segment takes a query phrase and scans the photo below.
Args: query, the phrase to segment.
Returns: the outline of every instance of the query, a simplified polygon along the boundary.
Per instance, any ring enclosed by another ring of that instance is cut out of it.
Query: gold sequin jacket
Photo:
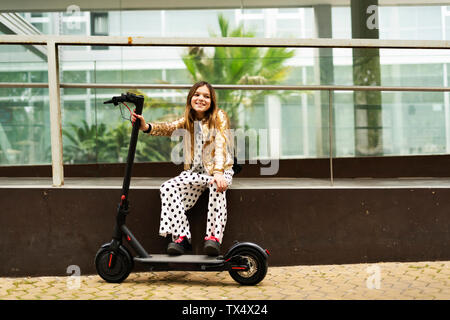
[[[232,149],[233,140],[230,134],[230,130],[229,120],[226,112],[221,109],[217,111],[216,128],[208,128],[207,120],[201,122],[204,143],[202,151],[203,155],[202,157],[203,165],[210,176],[216,173],[222,173],[226,170],[232,169],[233,164]],[[151,128],[150,135],[159,136],[171,136],[174,131],[178,129],[184,129],[185,119],[183,115],[183,117],[174,121],[164,122],[151,122]],[[184,140],[185,144],[184,153],[184,169],[189,170],[192,165],[193,144],[185,137]]]

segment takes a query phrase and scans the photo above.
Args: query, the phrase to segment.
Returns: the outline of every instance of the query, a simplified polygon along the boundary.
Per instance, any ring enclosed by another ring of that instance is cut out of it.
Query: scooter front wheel
[[[248,270],[245,271],[229,270],[229,273],[232,278],[239,283],[245,285],[255,285],[263,280],[266,275],[268,268],[268,263],[266,258],[259,252],[253,248],[248,247],[244,247],[236,250],[233,254],[235,256],[239,255],[245,260],[248,267]]]
[[[133,265],[131,256],[121,246],[117,252],[112,251],[109,246],[102,246],[97,253],[95,259],[95,264],[97,272],[101,278],[108,282],[113,283],[119,283],[126,279],[131,271]]]

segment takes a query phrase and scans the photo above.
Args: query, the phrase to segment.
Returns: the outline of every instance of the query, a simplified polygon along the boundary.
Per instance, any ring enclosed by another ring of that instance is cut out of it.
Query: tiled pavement
[[[416,300],[450,300],[450,261],[438,261],[436,262],[388,263],[366,264],[270,267],[266,278],[256,286],[250,287],[238,285],[226,272],[153,272],[132,273],[122,284],[109,284],[96,275],[83,276],[50,277],[0,278],[0,300],[10,299],[39,300],[106,300],[119,299],[198,300],[324,300],[344,299],[349,300]]]

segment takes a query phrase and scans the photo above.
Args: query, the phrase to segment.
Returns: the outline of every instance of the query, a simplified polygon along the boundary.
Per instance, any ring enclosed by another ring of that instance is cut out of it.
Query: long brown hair
[[[196,120],[195,115],[195,111],[192,107],[191,102],[192,98],[199,87],[205,86],[209,89],[211,102],[210,107],[205,113],[204,118],[208,125],[208,128],[216,128],[217,114],[218,110],[219,110],[217,102],[217,96],[215,91],[211,84],[205,81],[199,81],[192,86],[188,94],[186,103],[185,114],[184,112],[185,123],[184,127],[190,135],[190,147],[188,143],[188,139],[184,138],[185,144],[185,152],[190,152],[186,158],[187,162],[186,165],[191,164],[193,159],[194,137],[194,121]]]

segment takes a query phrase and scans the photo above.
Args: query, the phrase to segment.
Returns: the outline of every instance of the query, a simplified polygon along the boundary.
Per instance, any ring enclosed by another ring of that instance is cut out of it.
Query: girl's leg
[[[185,171],[179,176],[181,176],[180,180],[182,181],[182,192],[183,196],[184,210],[186,211],[192,208],[195,204],[200,196],[206,189],[207,185],[209,181],[208,176],[203,175],[196,172]]]
[[[206,237],[213,236],[219,240],[219,243],[222,243],[225,228],[227,220],[227,210],[226,195],[226,191],[222,192],[217,192],[217,185],[214,183],[213,185],[209,185],[209,198],[207,219],[206,232]],[[224,174],[225,179],[230,187],[232,180],[232,173],[226,171]]]
[[[205,186],[198,174],[187,171],[183,171],[180,175],[167,181],[161,185],[160,189],[161,201],[161,214],[159,234],[164,237],[168,234],[172,235],[173,242],[181,236],[186,236],[190,242],[191,236],[189,222],[185,213],[189,209],[196,203],[201,193],[205,190]]]

